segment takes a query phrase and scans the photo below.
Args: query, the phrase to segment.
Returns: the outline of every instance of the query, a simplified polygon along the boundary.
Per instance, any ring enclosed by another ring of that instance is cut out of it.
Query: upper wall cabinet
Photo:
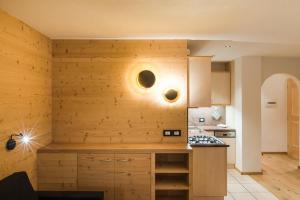
[[[230,105],[231,103],[231,82],[230,65],[229,67],[227,63],[212,63],[211,84],[211,100],[212,105]]]
[[[188,58],[189,72],[188,71],[189,78],[189,107],[207,107],[211,106],[211,57],[190,57]]]

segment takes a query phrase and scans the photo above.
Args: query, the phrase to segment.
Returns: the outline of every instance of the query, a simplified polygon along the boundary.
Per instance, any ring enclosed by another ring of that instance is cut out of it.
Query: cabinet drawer
[[[79,170],[99,171],[114,172],[114,154],[79,154],[78,157],[78,166]]]
[[[116,174],[116,200],[150,200],[151,196],[151,177],[150,172],[119,172],[117,173]]]
[[[38,153],[38,186],[39,190],[52,191],[63,191],[68,190],[72,191],[77,189],[77,153]]]
[[[116,172],[150,172],[151,163],[150,161],[151,159],[150,154],[116,154]]]

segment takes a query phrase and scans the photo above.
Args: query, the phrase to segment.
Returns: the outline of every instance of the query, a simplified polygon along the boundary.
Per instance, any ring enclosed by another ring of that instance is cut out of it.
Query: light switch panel
[[[181,136],[181,130],[163,130],[163,136]]]
[[[181,130],[174,130],[173,132],[173,136],[181,136]]]
[[[172,136],[172,131],[170,130],[164,130],[163,133],[164,136]]]

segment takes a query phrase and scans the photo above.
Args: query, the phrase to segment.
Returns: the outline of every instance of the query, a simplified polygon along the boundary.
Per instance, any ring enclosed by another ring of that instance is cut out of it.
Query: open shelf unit
[[[157,153],[155,156],[155,200],[166,200],[171,199],[178,200],[176,199],[184,200],[189,200],[190,182],[190,157],[189,153]]]
[[[182,191],[184,190],[178,191],[174,191],[162,190],[158,190],[160,191],[156,191],[156,196],[155,194],[156,199],[163,200],[179,200],[188,199],[189,193],[188,195],[188,191]]]

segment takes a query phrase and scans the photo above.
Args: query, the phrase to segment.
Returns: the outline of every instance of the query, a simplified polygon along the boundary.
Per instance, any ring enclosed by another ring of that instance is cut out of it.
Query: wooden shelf
[[[175,191],[173,190],[158,190],[160,191],[156,191],[156,196],[155,194],[156,198],[154,199],[159,200],[186,200],[190,199],[188,198],[189,194],[188,196],[188,191],[186,190]]]
[[[160,180],[156,182],[156,184],[155,189],[158,190],[189,190],[189,185],[183,181],[181,180]]]
[[[178,162],[170,162],[168,163],[163,163],[157,164],[155,171],[155,173],[189,173],[189,169],[188,168],[185,164],[186,163]]]

